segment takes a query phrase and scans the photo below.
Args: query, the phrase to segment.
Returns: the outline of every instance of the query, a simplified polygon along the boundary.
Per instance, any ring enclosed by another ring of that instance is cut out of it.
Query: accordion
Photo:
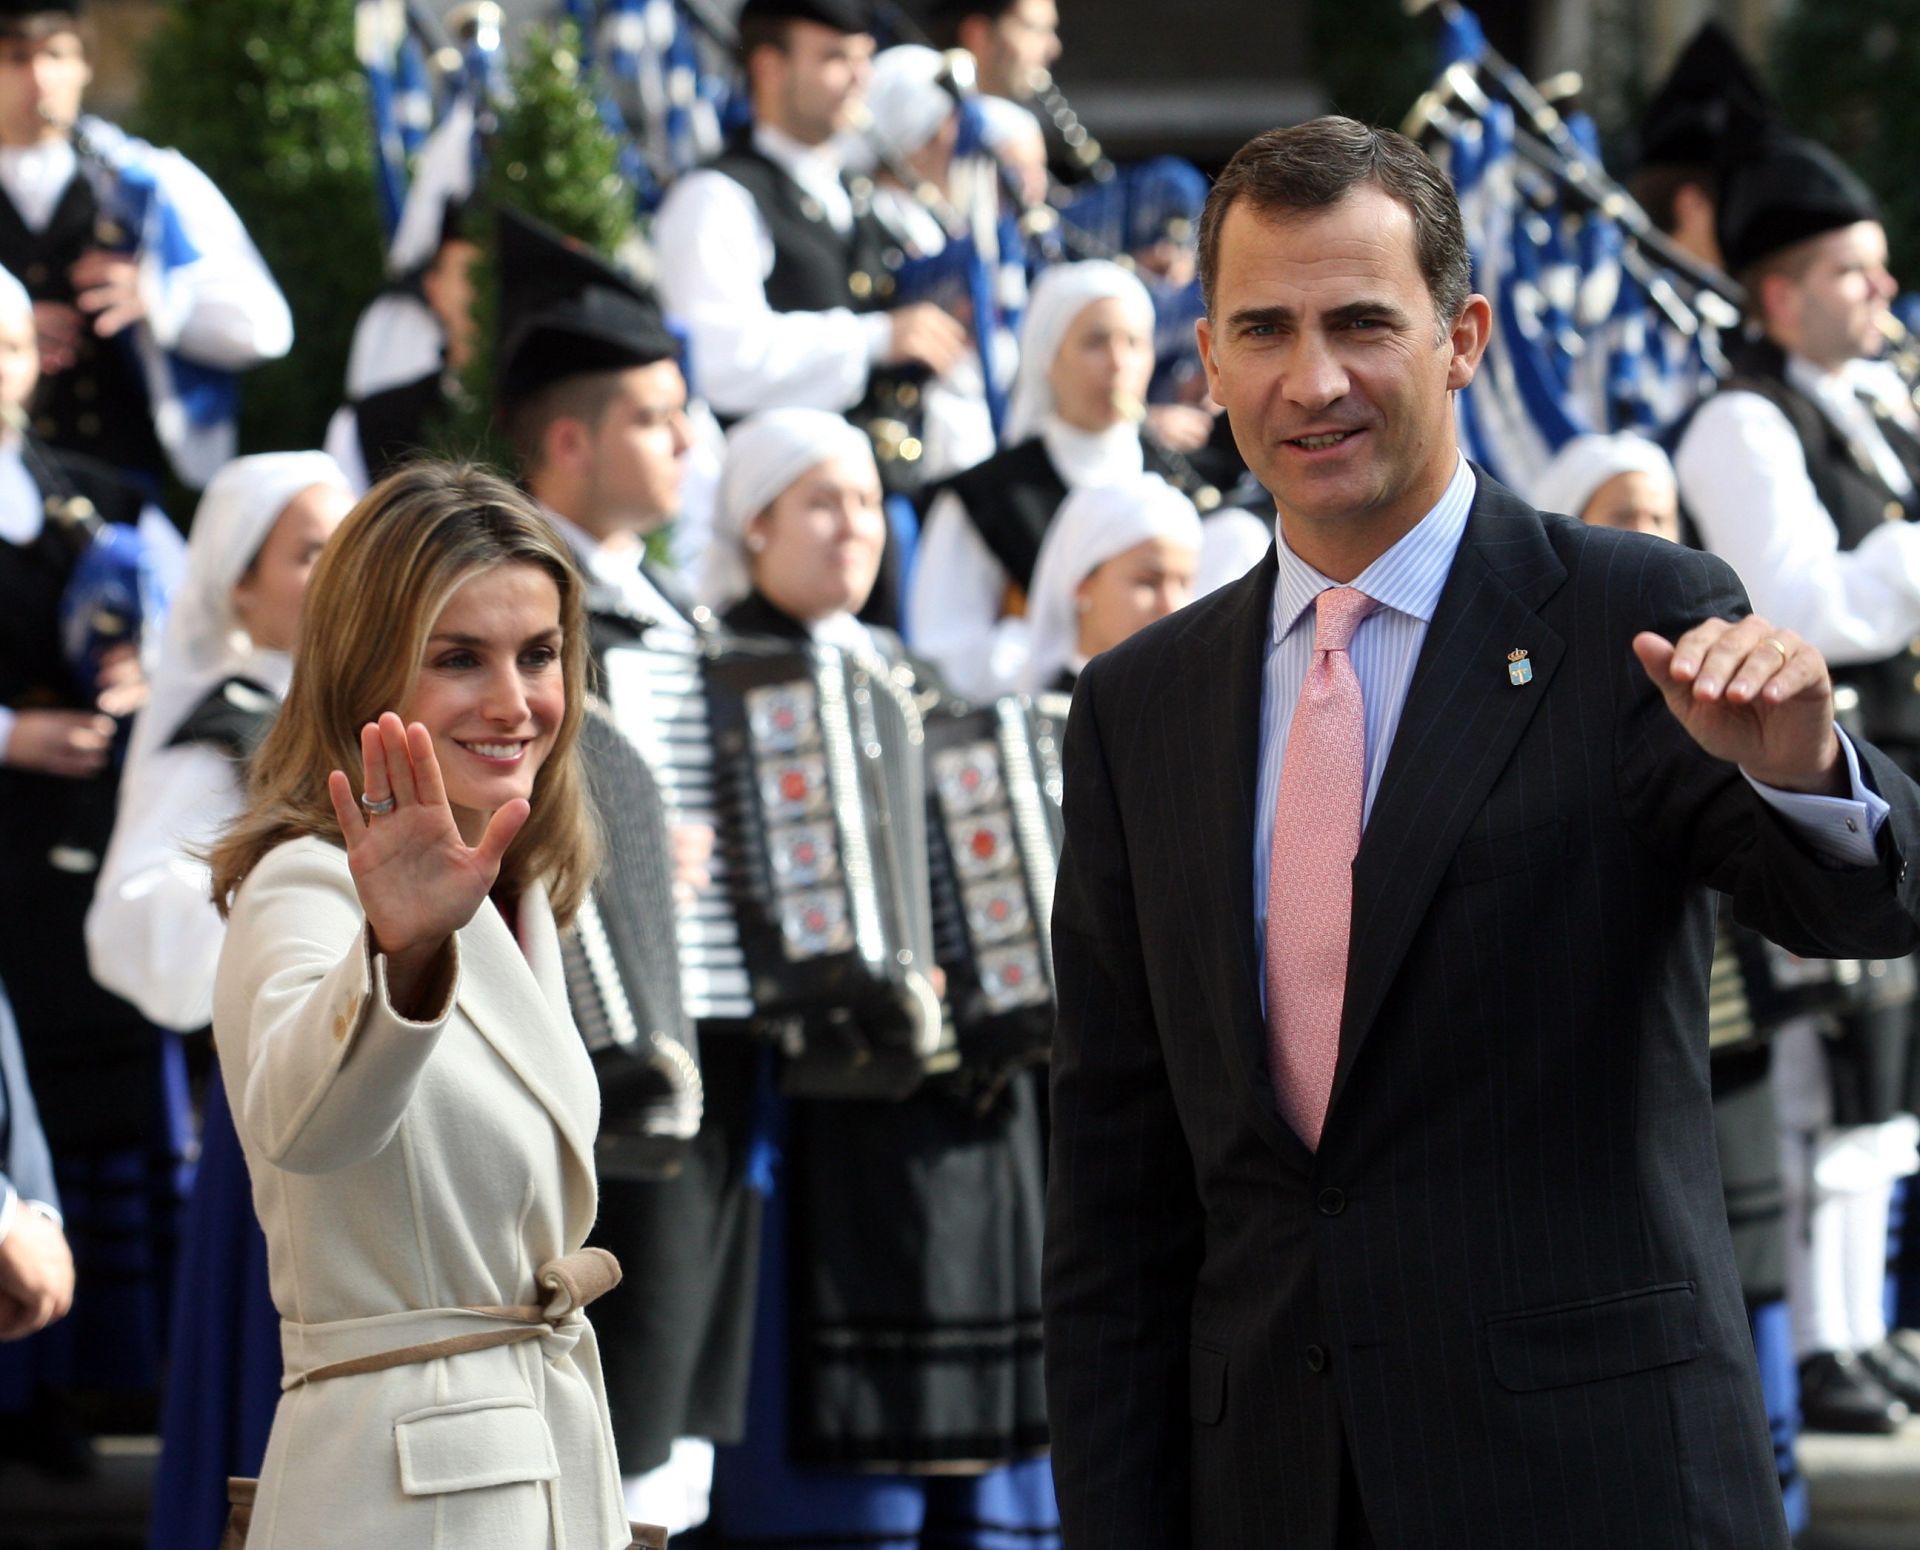
[[[602,824],[605,850],[600,871],[560,944],[571,1008],[602,1089],[602,1117],[596,1145],[596,1168],[604,1178],[662,1178],[677,1174],[702,1118],[704,1098],[695,1028],[684,1007],[672,943],[662,936],[659,923],[672,919],[674,907],[671,840],[662,794],[647,763],[598,706],[590,706],[580,737],[581,757]]]
[[[898,1098],[958,1060],[935,987],[923,721],[914,699],[885,666],[814,645],[675,638],[655,632],[638,643],[611,646],[601,664],[610,717],[657,776],[667,824],[707,824],[716,835],[708,885],[674,914],[679,987],[684,1010],[709,1033],[750,1032],[775,1038],[783,1052],[783,1086],[804,1096]]]
[[[1061,842],[1058,731],[1048,713],[1027,700],[1008,697],[986,708],[938,710],[926,719],[926,747],[932,797],[931,834],[937,959],[943,971],[964,1072],[988,1099],[1020,1068],[1045,1061],[1050,1050],[1056,996],[1049,927]]]

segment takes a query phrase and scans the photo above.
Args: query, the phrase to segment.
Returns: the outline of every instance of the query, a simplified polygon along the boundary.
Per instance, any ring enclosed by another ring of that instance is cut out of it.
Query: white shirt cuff
[[[10,1232],[19,1208],[19,1196],[10,1184],[4,1186],[4,1196],[0,1196],[0,1243],[4,1243]]]
[[[1821,858],[1837,866],[1852,867],[1872,865],[1877,858],[1875,840],[1890,811],[1890,804],[1865,784],[1855,746],[1844,732],[1838,733],[1851,784],[1851,797],[1841,798],[1782,791],[1745,776],[1757,794],[1797,831],[1799,838]]]
[[[16,711],[0,705],[0,765],[4,765],[6,748],[11,736],[16,715]]]
[[[870,365],[876,367],[883,364],[892,347],[893,335],[893,322],[890,312],[873,312],[859,315],[858,321],[866,332],[867,358]]]

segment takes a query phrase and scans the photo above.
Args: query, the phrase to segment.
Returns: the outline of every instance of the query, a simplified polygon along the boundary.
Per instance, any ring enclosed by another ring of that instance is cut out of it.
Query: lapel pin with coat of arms
[[[1525,686],[1533,680],[1533,666],[1525,649],[1517,648],[1507,655],[1509,682],[1516,687]]]

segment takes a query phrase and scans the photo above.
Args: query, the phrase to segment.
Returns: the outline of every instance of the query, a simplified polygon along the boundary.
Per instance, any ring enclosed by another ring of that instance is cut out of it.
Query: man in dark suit
[[[1067,744],[1067,839],[1053,921],[1060,995],[1045,1311],[1055,1470],[1070,1550],[1308,1550],[1377,1545],[1384,1550],[1783,1550],[1787,1538],[1720,1193],[1710,1112],[1706,995],[1715,888],[1743,919],[1806,954],[1889,957],[1913,948],[1920,792],[1874,750],[1835,733],[1826,663],[1810,646],[1754,617],[1724,564],[1661,542],[1537,513],[1458,457],[1451,396],[1472,379],[1489,330],[1447,182],[1410,141],[1339,118],[1259,136],[1221,174],[1203,223],[1201,352],[1244,457],[1277,499],[1281,542],[1253,573],[1095,660],[1079,682]]]
[[[71,1304],[74,1284],[73,1264],[57,1207],[58,1197],[49,1150],[38,1119],[10,1006],[0,991],[0,1340],[17,1339],[35,1333],[64,1315]]]

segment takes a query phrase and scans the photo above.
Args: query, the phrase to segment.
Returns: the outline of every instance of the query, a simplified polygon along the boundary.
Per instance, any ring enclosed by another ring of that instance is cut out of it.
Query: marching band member
[[[750,0],[739,16],[742,60],[753,104],[753,126],[711,164],[678,180],[659,212],[654,230],[661,298],[669,315],[687,326],[704,396],[723,418],[793,404],[855,413],[868,397],[876,372],[909,366],[943,373],[959,359],[966,343],[963,327],[935,305],[918,304],[887,311],[886,236],[872,216],[865,196],[844,181],[836,138],[857,117],[874,55],[868,11],[862,0]]]
[[[35,412],[37,432],[55,446],[91,454],[154,489],[169,467],[197,488],[233,453],[232,395],[208,374],[234,373],[286,355],[293,339],[291,312],[235,212],[209,179],[179,153],[146,145],[80,110],[92,73],[82,29],[82,0],[4,0],[0,5],[0,262],[21,278],[33,296],[47,382]],[[155,186],[160,206],[145,213],[143,231],[123,227],[137,212],[114,208],[123,171]]]
[[[784,1105],[785,1155],[767,1217],[747,1440],[720,1455],[714,1502],[715,1543],[765,1546],[878,1541],[984,1550],[1008,1533],[1031,1545],[1058,1545],[1032,1309],[1037,1305],[1042,1156],[1032,1073],[1019,1073],[982,1109],[973,1092],[934,1076],[903,1101],[794,1099]],[[905,659],[897,638],[856,618],[876,575],[885,531],[878,471],[864,436],[842,419],[816,410],[782,410],[750,418],[731,431],[703,596],[741,636],[817,642],[901,667]]]
[[[711,628],[711,615],[645,554],[646,538],[678,515],[691,441],[679,347],[651,298],[613,267],[515,212],[503,209],[498,230],[503,315],[497,404],[529,493],[567,545],[588,581],[586,608],[595,655],[656,632],[685,637]],[[679,1533],[706,1519],[715,1441],[737,1441],[745,1425],[746,1381],[759,1237],[759,1200],[746,1185],[745,1155],[762,1050],[741,1041],[706,1041],[701,1052],[705,1113],[679,1174],[667,1179],[604,1178],[594,1241],[649,1273],[614,1290],[595,1313],[629,1513]],[[685,825],[670,836],[684,881],[703,874],[712,831]]]
[[[620,1550],[630,1542],[592,1328],[580,1311],[619,1276],[610,1256],[580,1248],[595,1216],[596,1078],[568,1011],[557,936],[594,876],[598,846],[575,746],[584,710],[587,651],[579,575],[550,526],[511,486],[476,470],[422,463],[392,476],[357,505],[321,559],[308,594],[286,704],[256,754],[249,807],[213,854],[214,891],[230,919],[215,989],[214,1032],[265,1233],[287,1367],[246,1539],[257,1550],[357,1543],[540,1550],[554,1543]]]
[[[69,1385],[138,1394],[158,1389],[163,1358],[163,1313],[181,1165],[191,1135],[183,1053],[176,1039],[158,1037],[134,1007],[100,986],[89,973],[83,924],[113,824],[119,779],[119,724],[146,696],[141,640],[123,640],[75,655],[62,620],[99,556],[139,550],[141,634],[171,586],[184,549],[178,530],[131,484],[91,457],[52,449],[23,424],[39,372],[33,306],[19,281],[0,269],[0,876],[0,980],[7,985],[61,1186],[67,1227],[81,1277],[91,1288],[74,1317],[51,1334],[0,1352],[0,1412],[24,1412],[26,1421],[0,1438],[0,1448],[36,1456],[58,1468],[81,1468],[80,1437],[55,1414]],[[123,635],[128,596],[104,614]],[[82,620],[91,634],[102,611],[89,605]]]
[[[1920,630],[1920,424],[1862,396],[1860,367],[1880,351],[1880,325],[1896,287],[1886,269],[1887,240],[1870,190],[1823,148],[1773,128],[1757,136],[1721,181],[1717,228],[1723,257],[1746,291],[1753,332],[1733,353],[1737,372],[1692,416],[1675,453],[1681,493],[1706,547],[1736,566],[1758,609],[1801,633],[1834,661],[1837,680],[1857,691],[1864,732],[1907,769],[1920,768],[1920,699],[1908,647]],[[1894,1183],[1915,1169],[1914,1017],[1906,1010],[1849,1020],[1844,1038],[1826,1038],[1804,1023],[1776,1037],[1774,1067],[1788,1213],[1788,1284],[1801,1367],[1802,1407],[1809,1429],[1890,1432],[1920,1403],[1920,1363],[1888,1337],[1883,1301],[1887,1222]]]
[[[1087,660],[1191,602],[1203,544],[1202,523],[1190,500],[1156,475],[1142,475],[1135,481],[1080,489],[1069,494],[1042,544],[1029,600],[1030,650],[1021,687],[1029,694],[1070,691]]]
[[[1024,597],[1046,528],[1070,489],[1174,469],[1139,431],[1137,417],[1153,367],[1153,306],[1142,282],[1117,264],[1099,260],[1050,268],[1035,283],[1020,334],[1020,359],[1008,411],[1003,451],[945,482],[929,509],[909,605],[914,648],[936,665],[952,689],[973,698],[989,698],[1018,682],[1025,654]]]

